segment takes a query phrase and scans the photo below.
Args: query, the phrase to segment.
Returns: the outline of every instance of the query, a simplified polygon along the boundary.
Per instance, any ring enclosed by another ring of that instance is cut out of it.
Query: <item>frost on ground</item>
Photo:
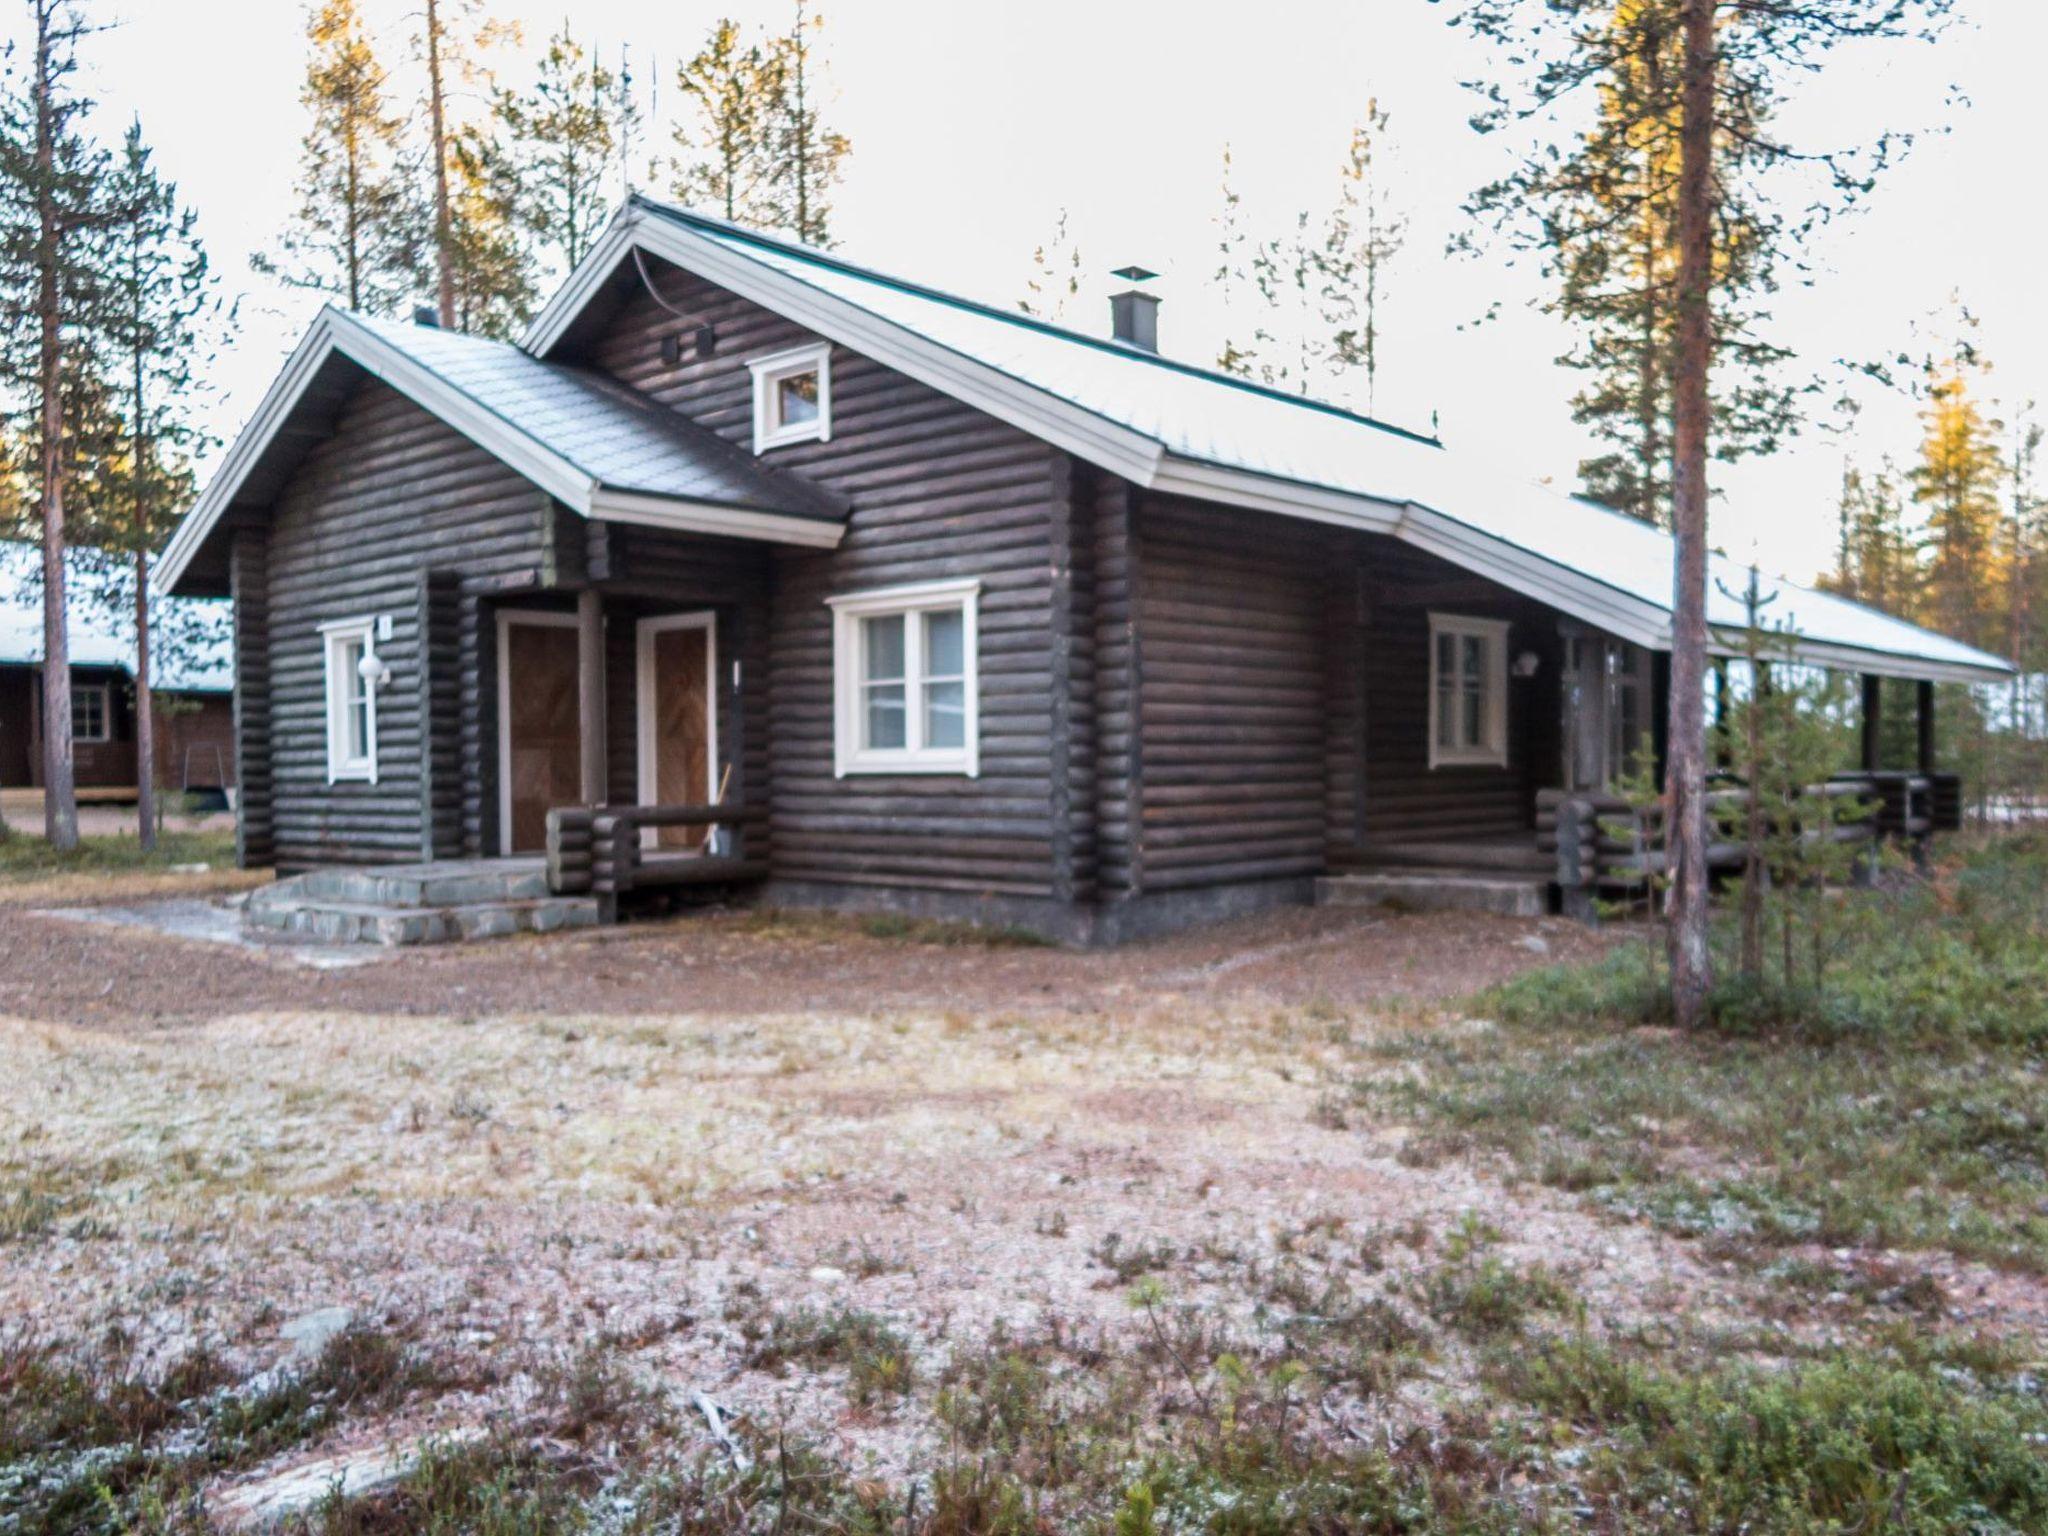
[[[443,1385],[392,1398],[220,1479],[222,1507],[304,1467],[505,1420],[569,1362],[601,1344],[716,1450],[726,1421],[794,1428],[879,1478],[914,1469],[940,1439],[926,1384],[994,1337],[1149,1341],[1162,1307],[1189,1308],[1254,1338],[1314,1312],[1312,1298],[1333,1279],[1404,1313],[1487,1304],[1443,1278],[1481,1245],[1500,1275],[1554,1276],[1560,1307],[1604,1335],[1673,1327],[1738,1337],[1776,1289],[1752,1266],[1470,1159],[1403,1160],[1411,1128],[1338,1100],[1385,1029],[1486,1030],[1388,999],[1383,1009],[1205,988],[1210,960],[1164,956],[1176,987],[1018,988],[1017,1006],[866,1005],[697,1013],[681,988],[670,1010],[403,1013],[271,1006],[129,1028],[28,1016],[0,1018],[0,1312],[19,1336],[61,1346],[116,1339],[141,1371],[204,1351],[241,1379],[289,1364],[308,1329],[388,1326],[456,1371]],[[1409,1423],[1439,1421],[1477,1389],[1456,1324],[1384,1389]],[[1341,1427],[1358,1408],[1357,1393],[1324,1401],[1322,1422]],[[1433,919],[1387,919],[1412,944]],[[991,958],[967,948],[949,962],[969,974]],[[273,970],[267,986],[312,985]]]

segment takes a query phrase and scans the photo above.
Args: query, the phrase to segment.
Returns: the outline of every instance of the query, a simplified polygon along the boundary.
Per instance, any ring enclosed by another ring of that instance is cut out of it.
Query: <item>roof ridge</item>
[[[1211,382],[1290,405],[1333,416],[1424,445],[1442,448],[1442,439],[1310,396],[1300,395],[1214,369],[1154,353],[945,290],[852,261],[818,247],[773,235],[657,199],[635,190],[628,202],[670,219],[716,231],[721,234],[938,302],[1154,367]]]

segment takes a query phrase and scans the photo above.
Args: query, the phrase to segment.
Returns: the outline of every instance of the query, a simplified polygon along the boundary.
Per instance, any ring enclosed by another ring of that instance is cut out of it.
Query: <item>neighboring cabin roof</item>
[[[322,311],[163,553],[164,580],[175,591],[233,507],[265,505],[277,492],[304,450],[304,439],[285,430],[294,417],[332,410],[365,373],[379,379],[583,516],[819,546],[835,545],[843,530],[845,506],[823,490],[767,467],[745,451],[636,390],[604,375],[542,361],[514,345],[425,327],[369,319],[330,307]]]
[[[1670,649],[1672,540],[1658,529],[1355,414],[893,278],[827,254],[635,196],[528,332],[525,348],[543,358],[569,338],[579,317],[639,247],[1150,489],[1385,533],[1639,644]],[[1908,677],[1980,680],[2009,676],[2003,660],[1877,611],[1767,575],[1768,617],[1799,632],[1798,657],[1817,664]],[[1717,556],[1710,565],[1709,615],[1725,651],[1737,644],[1746,567]]]
[[[164,597],[158,606],[153,684],[160,692],[227,693],[232,691],[231,630],[223,603]],[[38,547],[17,541],[0,541],[0,665],[40,666],[44,656],[42,588]],[[136,653],[133,622],[90,594],[91,575],[73,560],[67,579],[67,651],[73,667],[102,667],[134,674]]]

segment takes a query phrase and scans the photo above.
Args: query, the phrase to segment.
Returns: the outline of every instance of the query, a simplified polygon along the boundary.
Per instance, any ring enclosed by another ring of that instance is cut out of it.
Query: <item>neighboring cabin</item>
[[[1635,746],[1656,747],[1670,635],[1668,539],[1654,529],[1457,458],[1433,440],[1153,355],[1149,296],[1120,298],[1121,338],[1082,336],[636,198],[517,347],[324,311],[165,554],[162,573],[174,592],[233,598],[243,860],[284,869],[538,852],[550,809],[721,801],[744,809],[745,858],[729,871],[775,901],[879,905],[1024,922],[1061,935],[1109,939],[1307,895],[1331,871],[1509,847],[1532,859],[1542,792],[1605,787]],[[2003,677],[1999,660],[1844,601],[1785,585],[1773,614],[1798,626],[1800,660],[1912,682]],[[670,828],[648,837],[680,855],[701,852],[701,832]],[[1740,624],[1717,592],[1715,622]]]
[[[157,712],[155,748],[159,786],[219,798],[235,784],[231,649],[223,604],[172,598],[161,601],[170,641],[153,647],[157,660],[153,691]],[[77,787],[93,800],[133,800],[138,788],[134,677],[136,653],[133,625],[83,590],[91,578],[75,567],[68,607],[75,773]],[[40,789],[43,771],[43,620],[38,552],[28,544],[0,542],[0,789]]]

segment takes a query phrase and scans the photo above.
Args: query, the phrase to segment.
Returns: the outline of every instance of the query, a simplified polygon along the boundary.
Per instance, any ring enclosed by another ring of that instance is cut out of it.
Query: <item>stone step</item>
[[[371,943],[389,946],[434,944],[593,926],[600,922],[600,908],[594,897],[560,896],[428,906],[342,901],[306,893],[291,894],[272,887],[261,902],[253,897],[244,907],[244,924],[267,932],[338,943]]]
[[[1321,878],[1316,883],[1318,905],[1341,906],[1391,905],[1414,911],[1469,911],[1516,917],[1541,917],[1549,908],[1548,882],[1493,874],[1450,873],[1439,870],[1412,870],[1385,870]]]
[[[456,861],[429,864],[319,868],[280,883],[316,900],[385,907],[434,908],[531,900],[549,896],[544,862],[524,859]]]

